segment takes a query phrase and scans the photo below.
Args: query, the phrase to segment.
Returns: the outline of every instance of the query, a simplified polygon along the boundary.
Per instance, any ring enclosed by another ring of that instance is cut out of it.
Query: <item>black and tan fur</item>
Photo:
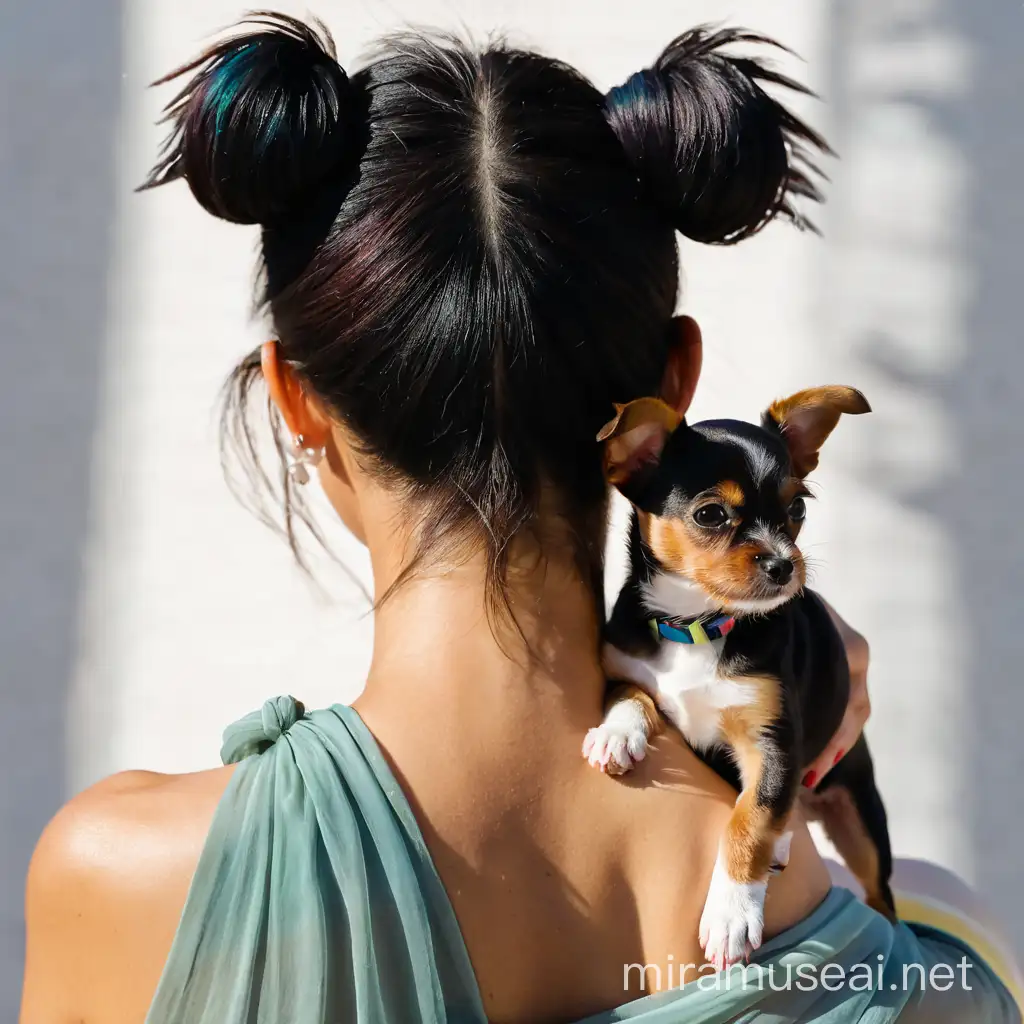
[[[653,703],[683,730],[703,758],[741,791],[721,847],[726,871],[733,882],[754,883],[767,878],[796,800],[804,770],[823,750],[841,722],[849,697],[849,674],[844,647],[826,607],[805,585],[806,570],[796,542],[803,516],[804,477],[817,466],[819,449],[843,413],[867,413],[868,403],[853,388],[827,387],[804,391],[769,406],[759,426],[733,421],[711,421],[690,426],[662,401],[645,398],[623,407],[602,432],[606,476],[632,503],[629,574],[607,626],[606,664],[610,677],[626,683],[611,694],[606,723],[629,709],[622,702],[643,702],[632,722],[653,720]],[[886,820],[863,737],[819,786],[814,809],[875,907],[892,917],[894,908],[888,882],[891,866]],[[655,636],[649,627],[652,616],[709,617],[723,611],[736,617],[736,626],[717,646],[706,691],[713,706],[721,690],[723,706],[697,720],[687,709],[691,683],[678,678],[697,664],[685,659],[708,654]],[[603,769],[616,773],[629,769],[638,757],[605,755]],[[682,687],[683,711],[672,701],[672,686]],[[663,644],[685,649],[668,653]]]

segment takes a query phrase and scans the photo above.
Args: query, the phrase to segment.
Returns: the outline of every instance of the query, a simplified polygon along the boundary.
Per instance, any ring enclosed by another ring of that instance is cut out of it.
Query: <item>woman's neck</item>
[[[567,544],[557,545],[555,554],[540,558],[525,545],[510,558],[507,591],[514,622],[500,604],[489,616],[487,608],[487,569],[482,553],[451,569],[426,568],[399,585],[376,612],[373,656],[364,694],[357,703],[378,718],[383,714],[424,715],[425,723],[445,709],[471,729],[477,719],[513,726],[519,721],[579,729],[584,722],[592,724],[600,714],[605,684],[599,661],[601,598],[583,578]],[[375,592],[382,595],[399,576],[400,568],[374,558]]]

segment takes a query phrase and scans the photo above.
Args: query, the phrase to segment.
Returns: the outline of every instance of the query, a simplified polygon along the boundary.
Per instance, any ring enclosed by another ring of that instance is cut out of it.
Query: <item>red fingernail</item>
[[[817,772],[812,771],[807,772],[802,781],[802,785],[806,788],[812,788],[817,777]]]
[[[833,763],[833,767],[839,762],[846,753],[845,749],[840,749],[835,756]]]

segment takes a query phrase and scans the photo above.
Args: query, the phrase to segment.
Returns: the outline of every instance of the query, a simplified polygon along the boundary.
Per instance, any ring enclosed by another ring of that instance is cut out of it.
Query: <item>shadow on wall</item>
[[[966,4],[947,0],[949,21],[973,52],[973,83],[964,109],[949,117],[948,129],[956,132],[972,168],[964,245],[973,269],[972,291],[966,309],[966,360],[956,379],[946,382],[946,400],[966,452],[961,476],[947,493],[933,497],[931,507],[948,527],[961,568],[963,615],[970,624],[968,698],[974,714],[969,737],[970,799],[964,818],[973,838],[978,882],[1001,909],[1020,950],[1024,948],[1024,891],[1020,886],[1021,848],[1024,843],[1024,801],[1019,784],[1024,772],[1024,665],[1024,539],[1020,519],[1024,487],[1024,332],[1022,326],[1020,247],[1024,238],[1024,195],[1021,188],[1021,169],[1024,165],[1024,68],[1020,48],[1024,35],[1024,6],[989,0]]]
[[[834,0],[832,82],[838,146],[870,136],[872,154],[846,173],[870,177],[858,209],[839,209],[840,220],[862,223],[851,231],[868,253],[847,244],[839,265],[839,290],[866,300],[867,309],[846,310],[857,356],[902,405],[911,440],[887,436],[863,461],[872,481],[926,529],[940,530],[947,618],[939,635],[963,713],[929,755],[930,762],[958,765],[959,821],[954,822],[976,883],[1019,947],[1024,949],[1024,892],[1019,883],[1020,849],[1024,842],[1024,803],[1018,785],[1024,770],[1024,691],[1021,662],[1024,610],[1024,537],[1019,520],[1024,488],[1024,344],[1022,340],[1019,253],[1024,227],[1024,194],[1019,186],[1024,157],[1024,65],[1020,60],[1024,7],[995,0],[955,1]],[[914,701],[927,700],[932,680],[912,678],[913,658],[908,656],[903,677],[887,683],[912,689]],[[942,157],[931,170],[916,162],[922,150]],[[863,225],[887,207],[898,215]],[[893,630],[899,630],[901,609],[889,608]],[[921,148],[899,134],[920,131]],[[907,765],[907,787],[923,766]],[[894,205],[890,194],[908,189]]]
[[[114,226],[114,161],[121,74],[121,11],[117,0],[76,4],[58,0],[0,4],[0,346],[3,368],[0,379],[0,580],[0,662],[6,706],[0,721],[3,785],[0,789],[0,1019],[16,1019],[23,957],[23,885],[31,850],[45,823],[65,798],[65,706],[76,649],[77,608],[88,517],[91,457],[104,352],[107,284]]]

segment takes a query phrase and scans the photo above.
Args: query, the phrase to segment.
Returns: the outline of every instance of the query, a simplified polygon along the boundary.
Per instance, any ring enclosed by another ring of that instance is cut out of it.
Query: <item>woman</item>
[[[180,72],[193,75],[169,109],[175,131],[148,185],[184,178],[204,208],[229,221],[261,224],[266,297],[277,337],[238,366],[231,391],[229,433],[246,442],[245,398],[262,377],[278,423],[293,440],[284,490],[289,513],[312,464],[335,509],[371,552],[377,603],[372,668],[357,706],[311,713],[281,697],[227,731],[223,768],[182,777],[119,774],[71,801],[44,833],[30,870],[24,1024],[68,1022],[326,1022],[695,1020],[770,1019],[888,1020],[917,1006],[927,1020],[1018,1020],[1008,995],[985,964],[950,937],[894,927],[831,885],[804,827],[797,828],[790,867],[770,885],[762,963],[878,967],[871,991],[761,990],[724,980],[700,990],[698,923],[721,832],[735,797],[674,735],[666,736],[628,784],[592,772],[579,754],[583,734],[600,716],[605,683],[598,662],[606,493],[594,437],[614,404],[656,392],[685,412],[700,374],[701,336],[691,319],[674,319],[678,274],[675,231],[709,244],[740,241],[779,215],[801,223],[794,201],[818,198],[810,156],[825,144],[761,89],[764,82],[796,88],[752,60],[724,56],[724,44],[763,41],[735,32],[689,32],[607,98],[565,64],[497,47],[474,55],[453,39],[397,38],[351,79],[337,64],[327,36],[285,16],[260,15],[246,33],[219,45]],[[887,991],[903,964],[951,964],[970,957],[973,986],[938,997]],[[842,731],[814,769],[822,775],[866,718],[866,649],[849,633],[859,687]],[[656,967],[682,989],[638,999]]]

